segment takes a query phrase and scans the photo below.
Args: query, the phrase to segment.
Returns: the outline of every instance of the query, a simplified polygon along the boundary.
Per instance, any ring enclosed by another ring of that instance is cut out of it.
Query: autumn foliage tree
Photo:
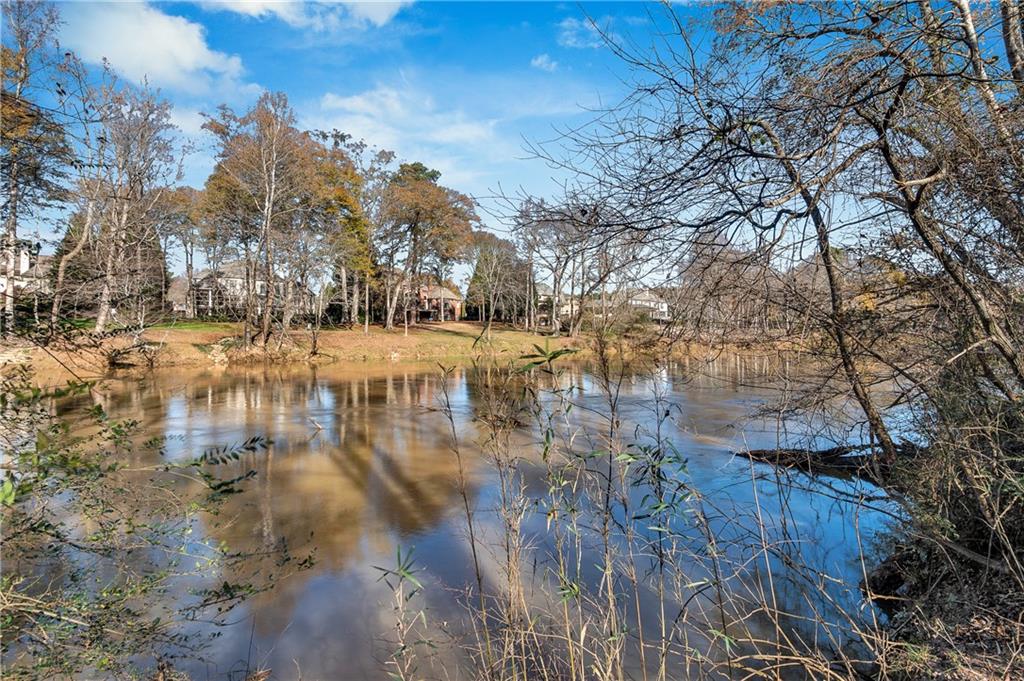
[[[405,321],[409,322],[409,306],[412,301],[413,288],[426,272],[433,272],[441,280],[453,263],[464,257],[472,227],[478,221],[473,200],[468,196],[439,184],[440,173],[418,162],[402,164],[390,179],[382,201],[381,220],[375,234],[375,252],[385,300],[385,328],[394,328],[396,311],[401,307]]]
[[[59,27],[58,15],[51,5],[35,0],[13,2],[5,1],[2,6],[3,15],[0,93],[0,148],[0,180],[4,189],[0,210],[3,232],[0,241],[6,285],[3,293],[2,332],[12,337],[15,330],[16,291],[14,284],[20,247],[19,224],[25,219],[59,199],[62,189],[63,171],[69,155],[63,128],[52,107],[46,105],[50,87],[48,75],[53,66],[56,33]]]
[[[252,259],[247,262],[248,279],[255,283],[257,267],[265,283],[257,312],[251,302],[246,317],[246,343],[258,338],[265,345],[271,337],[276,291],[275,267],[285,223],[297,208],[297,200],[303,188],[304,173],[303,162],[304,136],[295,128],[295,117],[284,93],[264,93],[250,110],[240,116],[224,105],[216,116],[209,117],[204,127],[217,138],[219,145],[219,168],[229,180],[229,190],[244,198],[245,208],[253,211],[255,218],[255,241],[247,255]],[[249,334],[250,325],[256,328],[256,334]]]

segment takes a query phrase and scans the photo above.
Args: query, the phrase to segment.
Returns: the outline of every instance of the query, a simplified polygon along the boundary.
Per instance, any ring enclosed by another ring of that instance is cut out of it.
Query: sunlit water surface
[[[233,467],[257,473],[217,516],[203,518],[197,534],[240,550],[287,550],[296,559],[313,553],[316,563],[241,604],[202,652],[202,660],[175,660],[175,665],[199,678],[242,678],[247,670],[268,669],[279,679],[385,679],[394,623],[390,592],[376,566],[394,567],[396,550],[412,551],[424,589],[417,599],[439,644],[433,663],[421,666],[421,676],[460,678],[455,669],[468,663],[457,629],[467,620],[463,591],[474,581],[449,421],[441,410],[441,377],[437,366],[388,366],[226,369],[200,372],[172,371],[105,382],[98,398],[112,418],[137,420],[143,438],[166,437],[164,452],[140,455],[181,460],[211,448],[263,435],[274,443],[267,451],[244,457]],[[731,455],[736,449],[777,446],[778,422],[748,417],[777,393],[761,386],[760,363],[724,361],[710,365],[669,367],[628,377],[621,386],[620,410],[627,440],[637,424],[651,430],[656,420],[653,394],[664,393],[670,415],[664,422],[664,435],[687,461],[683,479],[704,501],[712,527],[724,537],[744,535],[758,508],[775,535],[784,531],[790,555],[836,580],[827,582],[828,598],[849,611],[866,613],[857,591],[865,547],[856,537],[881,527],[885,517],[837,497],[858,489],[854,482],[830,480],[827,486],[777,476],[772,470]],[[497,475],[476,444],[483,438],[482,426],[473,418],[479,397],[472,368],[456,368],[449,377],[448,392],[456,432],[462,445],[470,500],[486,538],[496,534]],[[610,408],[597,380],[583,365],[566,365],[564,381],[579,418],[600,429]],[[788,579],[784,563],[772,581],[780,608],[802,615],[823,598],[802,576]],[[527,471],[528,493],[539,497],[546,491],[538,463],[539,434],[526,424],[514,439]],[[543,550],[544,518],[535,512],[525,524]],[[65,416],[86,405],[80,399],[59,406]],[[791,437],[800,438],[807,428],[786,424]],[[794,621],[793,627],[809,637],[815,629]],[[485,550],[484,572],[498,571]],[[209,584],[218,584],[226,575],[210,574]]]

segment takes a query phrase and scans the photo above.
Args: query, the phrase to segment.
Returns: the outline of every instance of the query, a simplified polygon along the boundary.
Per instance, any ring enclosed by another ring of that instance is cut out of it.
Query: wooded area
[[[441,286],[462,296],[452,270],[459,263],[469,268],[465,312],[488,325],[497,320],[530,330],[579,335],[584,326],[615,328],[643,317],[648,305],[627,304],[625,316],[613,302],[643,293],[665,309],[657,321],[674,321],[671,336],[683,332],[703,339],[811,331],[811,302],[819,298],[820,264],[811,253],[785,261],[718,233],[696,247],[663,248],[664,228],[644,239],[616,230],[617,221],[635,219],[604,197],[572,192],[555,203],[534,197],[508,197],[504,238],[485,227],[474,199],[441,183],[441,173],[338,131],[300,131],[285,93],[264,93],[250,109],[238,113],[225,106],[205,115],[204,131],[218,153],[216,167],[202,188],[182,186],[182,163],[192,150],[171,123],[171,106],[152,87],[121,81],[110,67],[91,71],[73,53],[59,50],[54,39],[60,16],[46,3],[12,3],[5,42],[4,225],[5,286],[3,331],[10,342],[22,331],[56,328],[71,320],[87,319],[95,332],[192,317],[243,321],[243,344],[260,346],[297,325],[408,325],[431,307],[421,294],[424,287]],[[62,234],[51,257],[23,236],[49,222]],[[750,300],[752,287],[771,293],[763,302]],[[857,254],[843,256],[852,268]]]
[[[242,344],[259,349],[300,325],[397,328],[464,312],[455,267],[466,266],[465,311],[487,330],[500,321],[541,334],[585,337],[597,344],[643,339],[663,355],[689,341],[716,347],[751,341],[796,352],[816,365],[813,380],[787,388],[786,414],[823,415],[852,411],[863,438],[826,452],[828,466],[856,447],[858,469],[907,510],[899,583],[915,623],[907,638],[931,636],[942,609],[930,596],[935,585],[985,583],[1008,599],[1024,590],[1024,12],[1018,0],[993,2],[896,0],[885,2],[740,2],[719,4],[699,22],[668,7],[655,10],[665,31],[634,42],[603,36],[632,75],[628,97],[533,153],[572,178],[559,196],[506,195],[501,235],[487,227],[474,198],[444,184],[440,172],[338,131],[301,131],[285,93],[265,93],[245,112],[225,107],[206,115],[204,129],[217,146],[217,166],[202,188],[180,186],[184,149],[170,121],[170,105],[148,86],[126,83],[107,69],[96,72],[54,43],[58,12],[42,2],[5,2],[2,169],[5,279],[3,329],[8,344],[87,317],[95,334],[175,318],[224,318],[243,322]],[[25,230],[43,216],[66,215],[54,259],[27,280]],[[787,456],[758,458],[814,471],[810,450],[783,450]],[[185,264],[177,287],[168,272],[172,252]]]

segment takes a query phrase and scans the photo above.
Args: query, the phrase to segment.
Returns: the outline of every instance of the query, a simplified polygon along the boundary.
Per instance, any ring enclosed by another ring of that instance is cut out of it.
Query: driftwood
[[[738,456],[784,468],[791,468],[811,473],[818,473],[834,476],[857,476],[877,484],[883,479],[893,463],[885,460],[879,449],[870,445],[849,445],[818,450],[790,448],[745,450],[734,452]],[[897,453],[902,457],[916,453],[916,447],[908,443],[897,445]]]

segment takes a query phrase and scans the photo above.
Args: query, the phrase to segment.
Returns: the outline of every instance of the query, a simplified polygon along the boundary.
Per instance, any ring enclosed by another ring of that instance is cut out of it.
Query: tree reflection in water
[[[393,628],[386,590],[372,566],[393,564],[396,547],[415,548],[428,618],[440,638],[442,625],[466,619],[456,593],[472,579],[448,421],[439,410],[440,372],[437,367],[396,365],[379,367],[243,368],[185,374],[178,370],[105,383],[101,398],[112,417],[138,419],[141,437],[168,436],[167,458],[180,458],[209,447],[263,434],[274,442],[269,450],[228,465],[257,472],[246,491],[229,500],[219,515],[203,519],[206,536],[238,550],[287,549],[293,556],[315,551],[316,565],[251,598],[235,618],[245,624],[222,629],[205,662],[180,665],[195,674],[221,674],[246,663],[308,678],[386,678],[380,637]],[[775,424],[742,421],[768,393],[748,387],[763,368],[731,360],[697,378],[678,366],[626,380],[621,417],[632,424],[651,421],[650,394],[657,383],[673,403],[670,438],[688,460],[688,481],[718,508],[750,508],[754,503],[749,463],[734,460],[727,452],[739,446],[775,446]],[[856,544],[849,541],[854,521],[843,504],[780,486],[762,471],[757,502],[767,510],[784,503],[799,527],[801,560],[856,580]],[[452,413],[464,453],[469,494],[486,537],[497,535],[495,471],[472,445],[483,438],[472,413],[478,396],[470,368],[455,368],[449,382]],[[600,418],[603,400],[583,365],[567,365],[563,381],[573,384],[579,419]],[[514,434],[518,455],[539,463],[538,436],[527,426]],[[797,603],[807,597],[803,585],[776,583],[777,596]],[[543,470],[523,469],[529,495],[544,494]],[[535,544],[544,542],[544,518],[530,518],[525,526]],[[737,516],[713,515],[708,521],[726,536]],[[465,653],[450,645],[436,653],[446,665]],[[69,401],[60,405],[61,412],[72,413],[86,405]],[[498,569],[484,551],[484,571]],[[210,575],[211,583],[227,576]]]

